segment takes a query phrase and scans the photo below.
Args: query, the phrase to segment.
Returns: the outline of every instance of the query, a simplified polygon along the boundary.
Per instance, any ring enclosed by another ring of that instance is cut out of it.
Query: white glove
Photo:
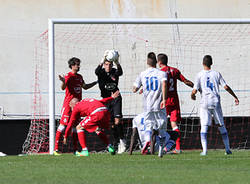
[[[103,64],[106,59],[106,57],[108,54],[110,50],[105,50],[105,51],[100,63]]]
[[[116,65],[120,64],[119,61],[119,54],[117,50],[114,51],[116,52],[118,56],[114,61],[114,62]]]

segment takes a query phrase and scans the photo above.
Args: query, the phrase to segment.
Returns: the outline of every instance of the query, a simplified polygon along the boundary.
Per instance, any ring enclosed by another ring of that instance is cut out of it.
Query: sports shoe
[[[175,154],[181,154],[183,152],[180,150],[175,149],[170,153]]]
[[[89,156],[89,154],[88,150],[83,150],[80,152],[76,153],[76,156]]]
[[[78,155],[81,153],[79,151],[75,151],[73,154],[77,156]]]
[[[126,150],[126,143],[124,139],[120,139],[120,144],[118,146],[118,154],[121,154],[125,152]]]
[[[0,156],[7,156],[5,153],[1,152],[0,151]]]
[[[207,154],[207,152],[202,152],[201,151],[200,156],[206,156]]]
[[[63,155],[59,153],[58,150],[55,150],[53,153],[54,156],[58,156]]]
[[[159,148],[158,157],[162,158],[163,156],[163,151],[164,147],[163,146],[159,146]]]
[[[141,149],[141,154],[146,155],[148,151],[148,147],[150,146],[150,142],[146,142],[146,143],[142,150]]]
[[[108,151],[112,154],[110,155],[115,155],[116,152],[113,146],[112,145],[108,145]]]
[[[227,150],[225,153],[225,155],[231,155],[232,154],[231,150]]]

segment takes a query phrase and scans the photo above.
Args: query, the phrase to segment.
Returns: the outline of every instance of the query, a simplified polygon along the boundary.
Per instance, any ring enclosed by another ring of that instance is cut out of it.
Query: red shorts
[[[110,116],[110,112],[108,110],[104,110],[104,111],[97,112],[84,118],[80,123],[80,124],[83,128],[89,132],[93,132],[96,131],[97,128],[105,129],[109,129]]]
[[[62,108],[61,115],[60,124],[62,124],[66,126],[68,125],[70,118],[72,112],[70,107],[69,104],[70,103],[64,103],[63,107]]]
[[[175,97],[170,97],[172,98],[168,98],[166,104],[166,109],[167,115],[170,115],[170,122],[180,122],[181,120],[181,116],[179,103],[178,96],[177,98]]]

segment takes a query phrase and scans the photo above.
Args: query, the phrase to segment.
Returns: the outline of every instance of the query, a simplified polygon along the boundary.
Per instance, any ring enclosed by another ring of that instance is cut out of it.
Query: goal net
[[[65,93],[60,88],[61,83],[57,75],[67,74],[70,70],[67,64],[68,59],[72,57],[77,57],[81,59],[81,68],[79,73],[83,76],[86,84],[97,80],[94,70],[100,62],[105,50],[110,49],[115,49],[119,51],[120,55],[120,61],[124,74],[120,77],[119,86],[123,99],[122,109],[124,117],[124,124],[126,124],[126,128],[128,143],[130,138],[131,118],[143,111],[142,104],[142,96],[138,94],[133,94],[131,89],[135,80],[139,73],[146,69],[146,57],[148,52],[163,53],[167,54],[169,59],[168,64],[170,66],[178,68],[187,79],[194,81],[196,75],[202,68],[202,60],[203,56],[208,54],[213,57],[213,69],[221,72],[228,85],[233,89],[239,98],[240,102],[240,106],[234,106],[234,101],[232,97],[221,88],[222,109],[226,120],[227,127],[232,126],[229,131],[229,135],[236,135],[235,148],[249,148],[247,129],[249,125],[250,107],[248,102],[250,101],[250,83],[248,79],[248,74],[250,66],[250,24],[244,24],[201,24],[141,24],[139,21],[138,24],[73,24],[55,24],[54,30],[55,82],[55,118],[59,119]],[[48,41],[48,31],[46,31],[36,39],[36,43],[34,51],[34,88],[33,105],[32,107],[34,118],[31,122],[30,130],[23,147],[23,153],[40,152],[48,152],[49,146],[49,126],[48,122],[49,106],[48,80],[49,82]],[[178,91],[182,116],[182,121],[179,126],[182,134],[182,146],[187,149],[200,148],[199,137],[199,94],[197,101],[191,101],[190,94],[192,89],[186,86],[182,83],[178,81]],[[100,91],[98,85],[88,90],[83,90],[83,98],[90,97],[100,99]],[[88,134],[89,139],[94,150],[102,150],[103,148],[94,135]],[[217,130],[212,130],[208,136],[211,138],[208,143],[222,142]],[[238,128],[234,127],[237,122]]]

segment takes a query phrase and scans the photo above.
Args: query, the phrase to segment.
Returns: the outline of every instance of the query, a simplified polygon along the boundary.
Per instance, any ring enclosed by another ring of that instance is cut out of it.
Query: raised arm
[[[224,88],[227,92],[233,96],[235,100],[235,105],[238,105],[239,103],[238,97],[237,97],[231,88],[227,85],[225,85]]]
[[[60,75],[59,76],[59,80],[63,83],[61,85],[61,89],[64,90],[66,89],[65,77]]]

